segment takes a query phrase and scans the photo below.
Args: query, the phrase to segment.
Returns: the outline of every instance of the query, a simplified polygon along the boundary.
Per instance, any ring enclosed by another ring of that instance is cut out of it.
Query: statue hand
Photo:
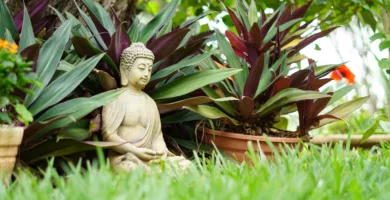
[[[133,152],[134,154],[134,155],[143,160],[148,161],[160,158],[162,156],[160,155],[155,151],[151,149],[143,148],[138,148]]]
[[[161,158],[164,159],[168,157],[177,156],[169,151],[170,150],[164,149],[166,150],[157,150],[157,154],[161,155]]]

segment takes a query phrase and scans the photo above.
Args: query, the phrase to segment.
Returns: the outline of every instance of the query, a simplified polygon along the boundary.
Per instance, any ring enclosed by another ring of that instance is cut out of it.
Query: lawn
[[[154,199],[387,199],[390,194],[390,175],[389,171],[390,163],[390,146],[384,144],[373,150],[347,150],[340,145],[320,148],[312,146],[305,148],[302,152],[290,151],[287,155],[283,155],[275,161],[267,161],[252,153],[253,165],[235,163],[225,159],[221,154],[215,154],[209,159],[197,156],[193,159],[194,167],[185,173],[165,166],[161,172],[153,171],[148,173],[141,169],[128,173],[114,174],[102,160],[92,163],[86,170],[76,166],[66,168],[67,176],[59,176],[54,168],[50,167],[42,173],[43,177],[35,176],[25,170],[20,170],[15,181],[7,189],[4,185],[0,185],[0,199]]]

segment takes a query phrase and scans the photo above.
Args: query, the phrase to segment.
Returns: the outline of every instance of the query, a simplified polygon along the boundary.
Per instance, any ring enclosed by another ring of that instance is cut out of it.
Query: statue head
[[[154,57],[153,52],[146,48],[144,44],[140,43],[133,43],[132,45],[124,50],[121,55],[120,65],[121,83],[124,86],[128,86],[130,83],[132,87],[143,90],[148,83],[150,79]]]

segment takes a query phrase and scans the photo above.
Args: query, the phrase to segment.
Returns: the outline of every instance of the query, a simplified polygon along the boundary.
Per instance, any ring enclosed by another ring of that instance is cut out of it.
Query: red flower
[[[337,68],[337,69],[332,72],[331,73],[330,78],[337,81],[341,80],[342,78],[346,78],[348,82],[348,84],[354,84],[354,80],[355,76],[345,64],[342,65]]]

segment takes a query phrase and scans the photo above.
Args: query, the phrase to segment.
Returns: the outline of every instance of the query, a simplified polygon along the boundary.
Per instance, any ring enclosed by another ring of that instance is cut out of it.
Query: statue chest
[[[124,102],[128,102],[125,105],[125,115],[123,120],[122,125],[131,127],[140,126],[146,128],[149,120],[150,115],[151,115],[149,106],[147,102],[147,98],[143,95],[139,96],[133,96],[126,101]]]

